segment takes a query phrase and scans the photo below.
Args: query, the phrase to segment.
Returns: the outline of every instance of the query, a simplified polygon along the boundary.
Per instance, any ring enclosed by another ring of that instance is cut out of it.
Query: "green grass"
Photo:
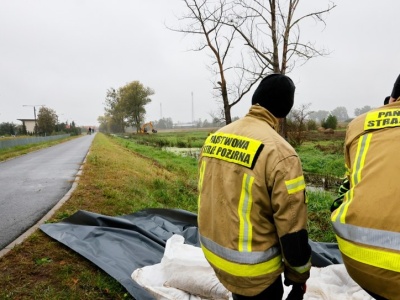
[[[328,142],[307,142],[302,145],[296,149],[298,154],[301,159],[304,172],[318,174],[327,174],[332,176],[341,177],[345,174],[344,160],[343,153],[343,143],[340,141]]]
[[[323,242],[336,242],[336,239],[332,229],[330,218],[330,207],[334,199],[333,195],[326,191],[311,191],[307,190],[308,206],[308,228],[309,238],[314,241]]]

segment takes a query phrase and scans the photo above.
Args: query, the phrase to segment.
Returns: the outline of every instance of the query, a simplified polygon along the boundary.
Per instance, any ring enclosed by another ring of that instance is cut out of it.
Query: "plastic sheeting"
[[[154,300],[153,296],[131,279],[131,274],[136,269],[160,263],[163,257],[167,240],[175,234],[179,234],[185,238],[185,243],[194,246],[199,246],[197,223],[197,215],[187,211],[176,209],[145,209],[132,214],[114,217],[94,213],[86,211],[80,211],[58,223],[40,225],[40,229],[46,234],[75,251],[99,267],[122,284],[135,299],[142,300]],[[322,267],[343,262],[336,243],[317,243],[310,240],[309,243],[312,248],[312,266]]]

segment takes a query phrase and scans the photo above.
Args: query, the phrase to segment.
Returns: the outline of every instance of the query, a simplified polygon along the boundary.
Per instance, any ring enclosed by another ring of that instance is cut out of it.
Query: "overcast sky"
[[[0,0],[0,122],[20,123],[17,119],[34,117],[34,105],[37,110],[43,105],[55,110],[61,122],[74,120],[77,125],[97,125],[97,117],[104,114],[104,100],[108,88],[118,88],[135,79],[156,92],[147,108],[146,122],[170,117],[176,122],[189,122],[193,119],[210,119],[210,112],[217,110],[218,104],[212,96],[211,75],[206,66],[209,61],[206,53],[187,51],[198,42],[196,37],[184,36],[166,29],[165,23],[176,25],[185,7],[180,0]],[[354,115],[354,109],[367,105],[374,107],[381,105],[385,97],[390,94],[394,82],[400,71],[400,27],[397,23],[400,10],[400,0],[337,0],[335,9],[327,16],[325,29],[320,26],[317,34],[313,30],[312,39],[319,46],[329,49],[332,53],[326,57],[313,59],[289,74],[296,84],[295,106],[311,103],[311,109],[330,111],[339,106],[345,106],[350,116]],[[250,94],[232,109],[232,116],[242,116],[247,113],[251,100]],[[300,4],[311,5],[322,0],[304,1]],[[306,36],[309,28],[303,27],[302,31]]]

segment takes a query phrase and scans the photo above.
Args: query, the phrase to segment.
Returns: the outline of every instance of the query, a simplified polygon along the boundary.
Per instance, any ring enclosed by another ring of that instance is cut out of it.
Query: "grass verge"
[[[57,222],[79,210],[86,210],[111,216],[126,214],[145,208],[154,207],[182,208],[191,211],[196,211],[197,191],[197,184],[195,180],[197,169],[192,159],[181,158],[171,153],[164,153],[160,159],[165,165],[134,152],[121,139],[108,137],[98,133],[94,140],[77,187],[70,199],[56,213],[48,222]],[[131,297],[120,284],[90,262],[61,244],[55,241],[40,231],[36,232],[0,259],[0,299],[131,299]]]

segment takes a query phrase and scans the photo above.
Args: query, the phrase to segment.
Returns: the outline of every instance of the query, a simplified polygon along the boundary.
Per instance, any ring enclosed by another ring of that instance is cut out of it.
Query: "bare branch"
[[[198,36],[202,42],[196,47],[194,51],[208,50],[211,61],[209,68],[215,77],[212,79],[214,95],[219,98],[223,106],[225,121],[230,122],[230,109],[241,100],[261,78],[270,73],[280,73],[285,74],[291,72],[299,61],[304,63],[312,58],[329,54],[327,50],[318,48],[315,43],[302,39],[300,25],[304,25],[304,21],[310,18],[327,26],[323,17],[337,6],[329,0],[327,8],[306,13],[299,17],[296,14],[302,0],[183,0],[188,9],[186,15],[179,21],[186,26],[182,29],[170,29],[184,34]]]

